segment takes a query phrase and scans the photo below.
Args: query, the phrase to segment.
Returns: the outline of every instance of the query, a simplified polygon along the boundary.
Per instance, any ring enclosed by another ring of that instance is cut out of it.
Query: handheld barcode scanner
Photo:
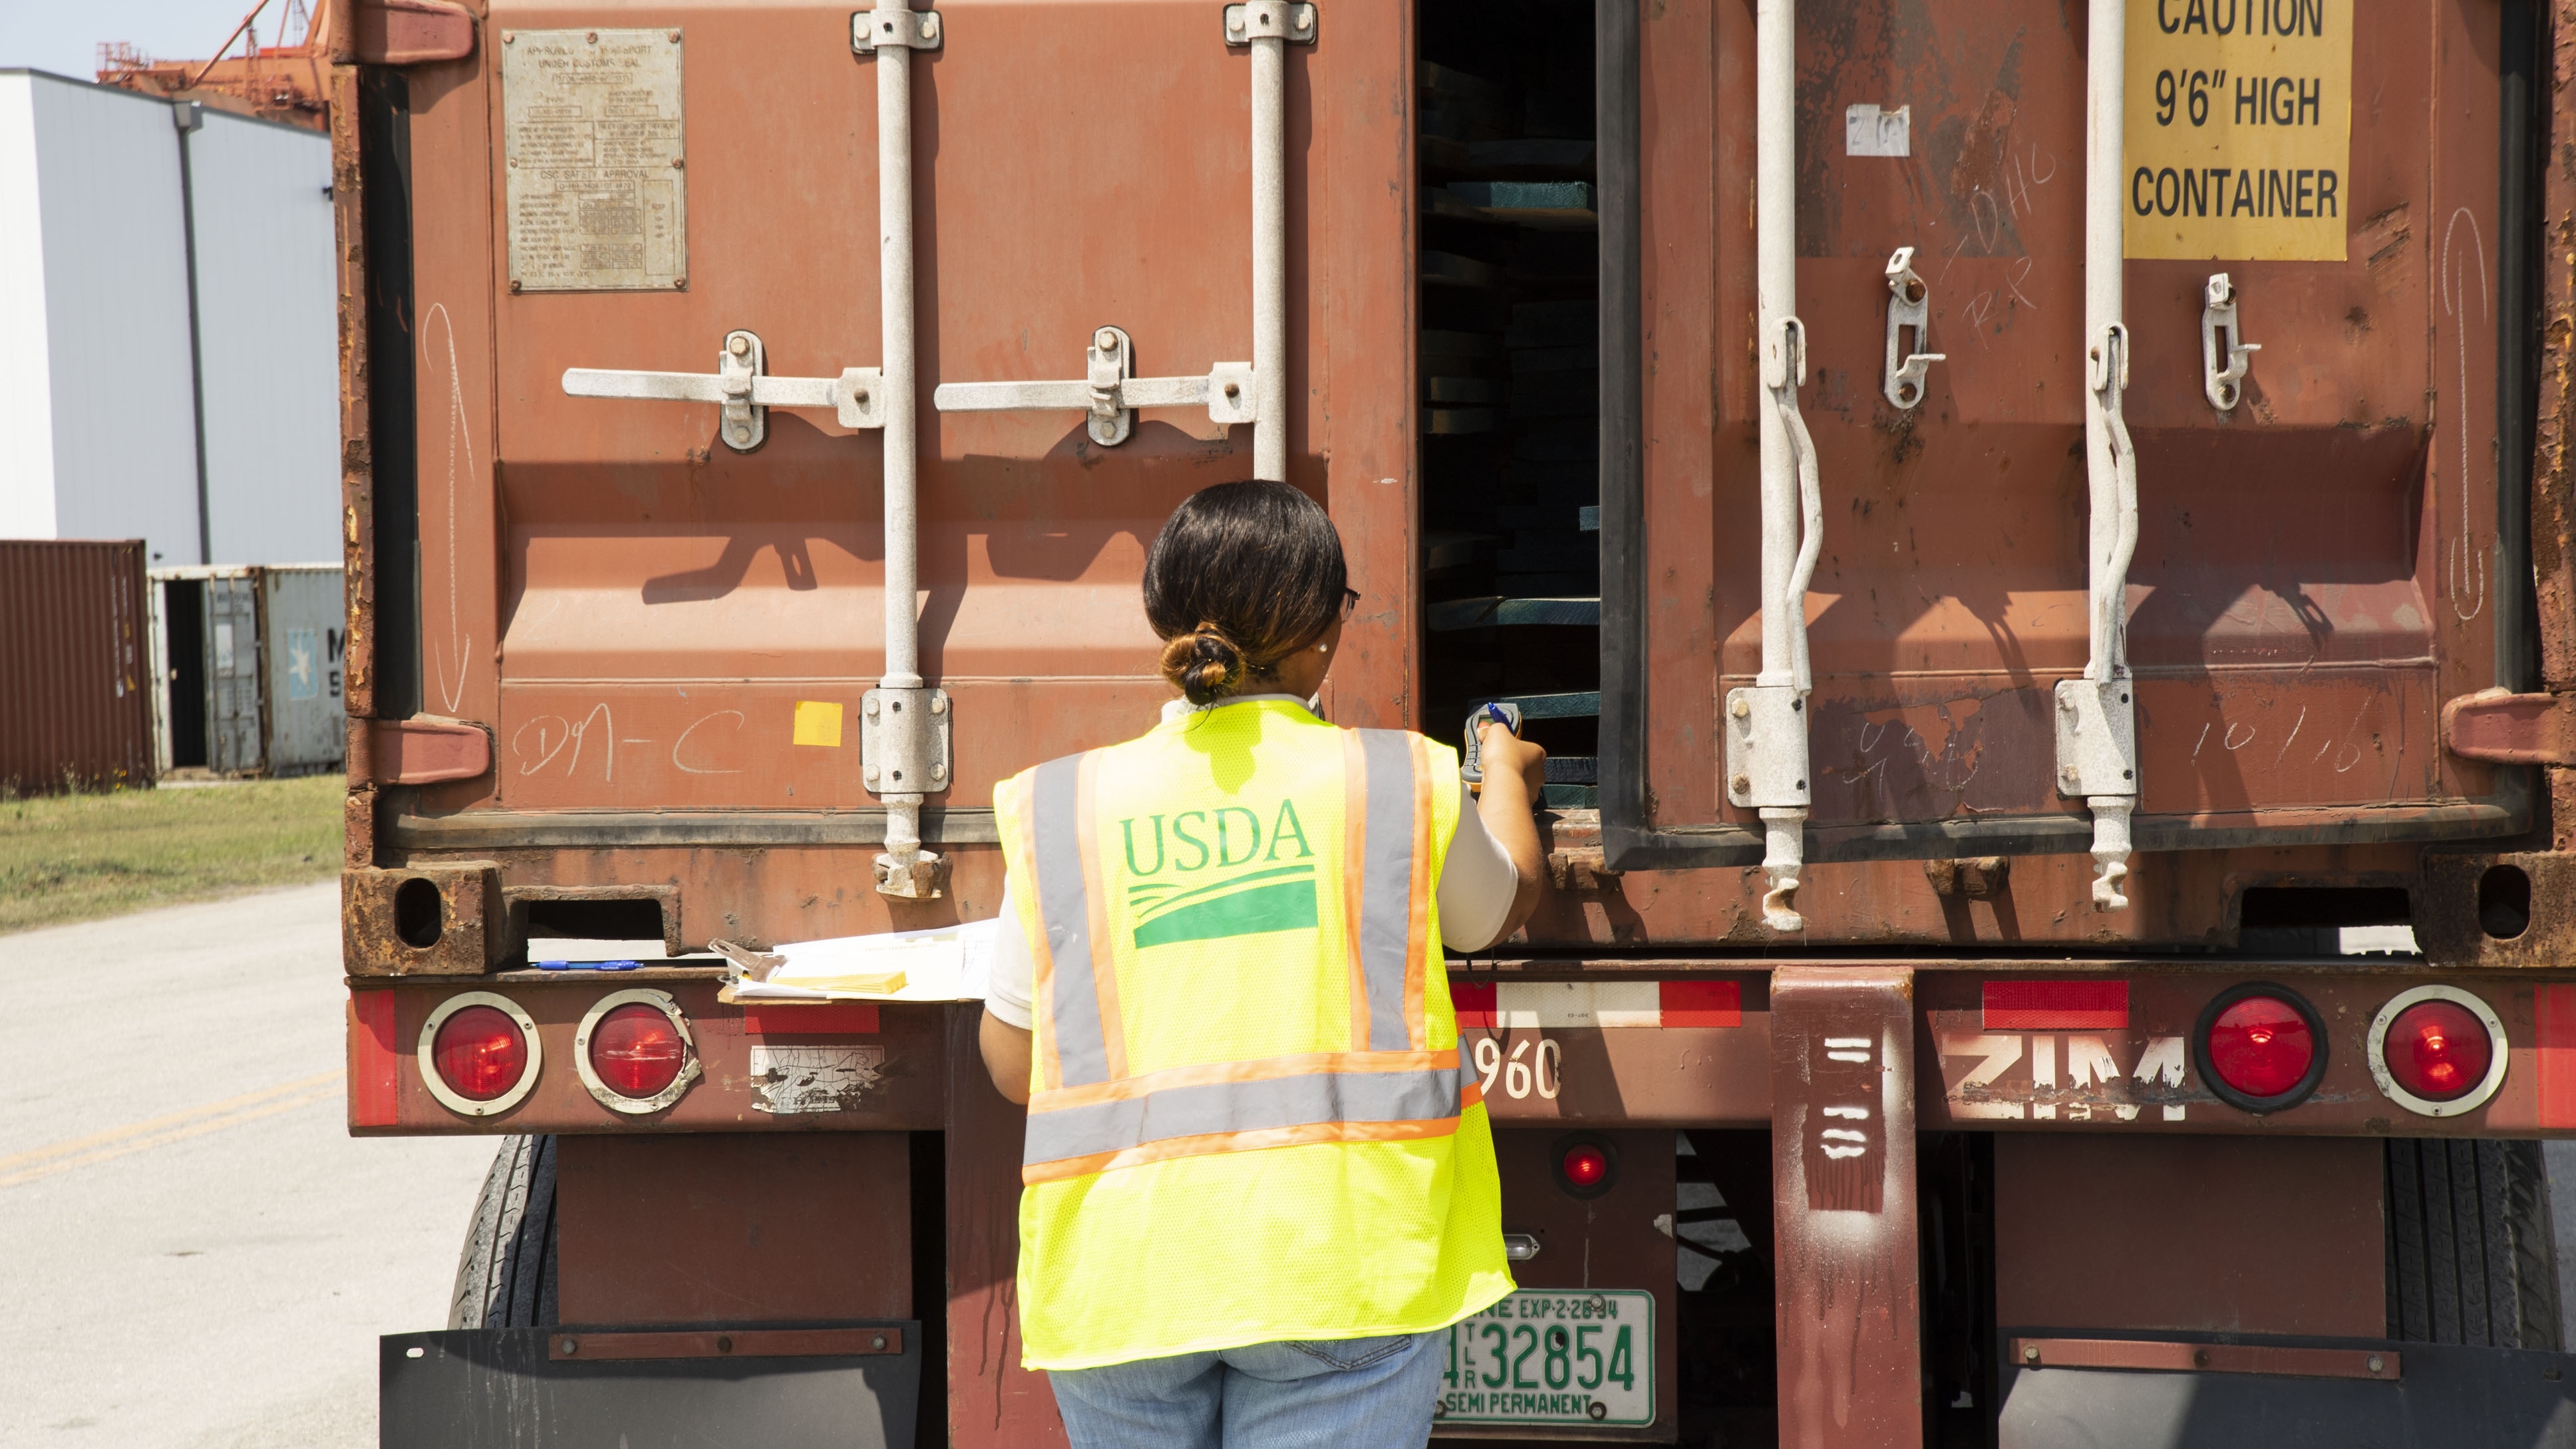
[[[1479,736],[1479,728],[1482,723],[1492,721],[1505,725],[1517,739],[1523,727],[1523,714],[1517,705],[1496,701],[1478,706],[1469,716],[1464,727],[1464,748],[1460,773],[1463,780],[1473,785],[1481,785],[1483,777]]]

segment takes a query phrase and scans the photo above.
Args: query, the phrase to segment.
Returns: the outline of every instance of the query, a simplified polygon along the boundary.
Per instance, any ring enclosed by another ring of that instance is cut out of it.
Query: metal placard
[[[503,142],[508,214],[508,276],[511,291],[671,290],[687,285],[686,196],[681,29],[503,31]]]

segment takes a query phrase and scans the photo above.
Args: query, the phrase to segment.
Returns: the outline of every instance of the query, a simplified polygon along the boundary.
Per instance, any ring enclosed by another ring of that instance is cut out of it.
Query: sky
[[[205,59],[232,30],[253,0],[0,0],[0,68],[30,67],[85,80],[94,77],[97,45],[103,41],[130,41],[146,54],[161,59]],[[264,43],[271,43],[286,0],[272,0],[257,24]]]

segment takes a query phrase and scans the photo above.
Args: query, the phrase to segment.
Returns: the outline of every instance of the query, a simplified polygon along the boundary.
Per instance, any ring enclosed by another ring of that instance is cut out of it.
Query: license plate
[[[1587,1426],[1646,1426],[1655,1420],[1653,1294],[1634,1290],[1519,1290],[1450,1329],[1444,1391],[1434,1419],[1438,1425]]]

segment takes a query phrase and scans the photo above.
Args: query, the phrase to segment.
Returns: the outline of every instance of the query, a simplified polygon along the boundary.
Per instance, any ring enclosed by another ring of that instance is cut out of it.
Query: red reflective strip
[[[1668,981],[1659,982],[1660,1025],[1664,1027],[1738,1027],[1742,1025],[1741,986],[1737,981]]]
[[[351,990],[347,1075],[351,1127],[389,1127],[397,1124],[400,1056],[396,1046],[396,995],[391,989]]]
[[[2537,1124],[2549,1128],[2576,1127],[2576,985],[2544,985],[2536,988],[2535,1021]]]
[[[2036,980],[2008,979],[1983,982],[1983,1029],[1987,1031],[2056,1031],[2125,1029],[2129,1024],[2129,984],[2124,980]]]
[[[1496,1024],[1498,987],[1494,984],[1467,984],[1453,981],[1450,988],[1458,1028],[1462,1031],[1471,1028],[1493,1028]]]
[[[745,1004],[743,1008],[743,1032],[748,1035],[868,1035],[880,1032],[880,1007],[873,1003],[833,1002],[812,1004]]]

